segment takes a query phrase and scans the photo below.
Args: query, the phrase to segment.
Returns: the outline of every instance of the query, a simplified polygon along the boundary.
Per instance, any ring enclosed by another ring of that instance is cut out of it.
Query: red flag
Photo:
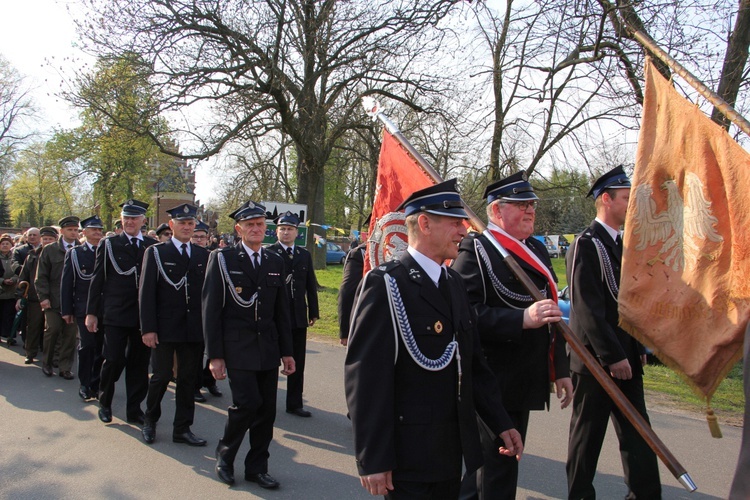
[[[392,135],[384,128],[378,168],[375,197],[373,205],[364,269],[365,273],[384,262],[397,258],[408,246],[404,213],[395,211],[401,202],[414,192],[436,183],[420,168],[418,164]]]
[[[719,383],[740,357],[744,332],[750,313],[750,156],[720,127],[707,118],[697,107],[680,96],[662,76],[647,63],[646,72],[646,93],[633,184],[625,227],[624,252],[618,301],[622,326],[656,353],[663,362],[684,375],[697,392],[710,399]]]

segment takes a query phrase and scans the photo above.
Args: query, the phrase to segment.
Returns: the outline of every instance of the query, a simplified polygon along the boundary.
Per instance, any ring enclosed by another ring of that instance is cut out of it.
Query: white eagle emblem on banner
[[[684,185],[684,196],[675,180],[670,179],[661,184],[661,190],[666,192],[666,209],[658,213],[650,184],[641,184],[635,189],[633,233],[638,239],[635,249],[641,251],[649,247],[662,244],[656,255],[647,262],[651,267],[659,261],[670,267],[676,272],[687,267],[694,269],[700,257],[715,261],[714,251],[705,251],[706,242],[723,242],[723,237],[714,229],[719,220],[712,214],[711,203],[703,194],[703,184],[695,173],[686,173]]]

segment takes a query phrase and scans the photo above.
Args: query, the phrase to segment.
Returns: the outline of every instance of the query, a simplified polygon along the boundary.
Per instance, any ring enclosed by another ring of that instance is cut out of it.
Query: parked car
[[[326,264],[343,264],[346,258],[346,254],[339,245],[331,242],[326,242]]]
[[[550,243],[545,244],[547,250],[550,257],[551,258],[557,258],[561,257],[559,248],[552,244]]]
[[[567,286],[558,292],[558,306],[562,313],[562,319],[567,323],[569,323],[570,311],[570,303],[569,290]]]

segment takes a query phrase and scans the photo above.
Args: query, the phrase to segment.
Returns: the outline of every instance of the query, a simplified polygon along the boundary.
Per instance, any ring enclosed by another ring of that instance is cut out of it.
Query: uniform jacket
[[[57,243],[48,244],[42,250],[40,254],[35,283],[37,293],[40,301],[49,300],[51,309],[60,312],[61,308],[61,282],[66,252],[65,243],[61,235]],[[76,239],[72,244],[74,247],[80,244]]]
[[[392,470],[394,479],[425,482],[443,481],[460,476],[462,455],[469,473],[481,466],[482,458],[475,410],[496,435],[513,426],[503,408],[499,389],[481,354],[473,311],[470,307],[462,279],[455,271],[449,270],[451,297],[450,307],[430,278],[408,253],[399,261],[392,261],[372,271],[365,277],[355,306],[345,365],[345,383],[347,402],[353,426],[356,458],[360,475],[370,474]],[[441,371],[427,371],[413,360],[394,324],[384,277],[386,273],[396,279],[408,321],[419,349],[427,358],[438,359],[454,337],[458,341],[462,373],[460,392],[456,357]]]
[[[317,282],[313,266],[312,256],[309,251],[296,245],[294,246],[293,255],[291,260],[279,242],[266,248],[276,253],[284,260],[286,279],[286,288],[289,295],[292,319],[291,324],[292,328],[307,328],[309,320],[320,317],[319,311],[317,289]]]
[[[256,275],[251,259],[242,245],[215,250],[210,254],[203,289],[203,321],[205,342],[209,359],[224,359],[228,369],[253,370],[269,370],[278,368],[281,356],[292,356],[292,343],[287,294],[284,287],[284,263],[277,254],[265,250],[261,252],[261,266]],[[220,257],[225,263],[227,276],[223,273]],[[248,305],[257,292],[256,300],[246,308],[239,301]]]
[[[61,283],[61,312],[62,316],[71,315],[78,317],[85,317],[90,283],[95,264],[96,249],[92,250],[86,242],[72,249],[65,254]],[[76,256],[77,268],[72,256]]]
[[[29,282],[29,291],[26,299],[30,302],[40,302],[36,290],[35,283],[39,254],[43,248],[39,247],[31,251],[27,256],[19,274],[19,282],[24,281]],[[16,297],[21,298],[23,293],[17,288],[16,291]]]
[[[201,299],[201,291],[203,286],[209,254],[206,248],[190,243],[190,259],[186,267],[180,250],[170,240],[149,247],[145,253],[139,291],[141,333],[157,332],[160,342],[203,342]],[[157,251],[163,272],[172,283],[177,284],[187,275],[187,284],[183,284],[177,289],[166,280],[156,261]]]
[[[548,326],[532,329],[523,329],[524,310],[533,304],[533,300],[522,284],[503,262],[502,258],[485,236],[472,233],[461,242],[458,257],[452,266],[464,279],[469,295],[469,299],[477,314],[479,335],[488,364],[498,378],[506,410],[540,410],[549,405],[550,388],[549,351],[554,337],[554,371],[556,379],[570,376],[564,338]],[[520,258],[515,259],[539,290],[545,290],[548,299],[551,295],[547,278],[542,273]],[[533,237],[525,242],[550,271],[553,277],[557,281],[545,246]],[[480,253],[480,244],[489,259],[493,273],[505,288],[498,292],[493,285],[487,266]]]
[[[365,242],[353,248],[348,253],[344,265],[343,276],[339,291],[338,301],[337,305],[340,331],[339,338],[348,338],[351,318],[351,312],[355,299],[356,291],[363,277]]]
[[[128,235],[124,232],[119,235],[103,238],[97,248],[94,272],[90,285],[87,309],[87,314],[103,317],[103,324],[128,328],[139,328],[138,285],[143,257],[147,247],[157,243],[155,239],[145,236],[137,250],[131,243]],[[113,259],[122,273],[127,273],[135,269],[131,274],[120,274],[113,265]],[[108,249],[107,240],[111,246],[111,255]]]
[[[570,326],[573,331],[604,367],[627,358],[635,375],[643,373],[640,357],[645,351],[642,345],[618,326],[619,316],[616,298],[612,296],[604,278],[594,239],[598,239],[603,244],[612,266],[613,276],[619,288],[622,253],[604,227],[595,220],[574,242],[567,255],[567,275],[571,300]],[[571,370],[577,373],[590,373],[576,353],[571,352]]]

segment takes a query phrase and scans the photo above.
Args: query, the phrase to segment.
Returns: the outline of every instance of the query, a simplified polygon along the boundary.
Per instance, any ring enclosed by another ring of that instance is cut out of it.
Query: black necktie
[[[70,250],[73,246],[72,244],[67,244],[66,249],[66,250]]]
[[[444,298],[447,304],[451,304],[450,294],[450,290],[448,282],[447,274],[447,270],[441,268],[441,275],[438,284],[438,288],[440,292]]]
[[[133,237],[132,236],[131,241],[132,245],[137,249],[139,248],[138,239],[139,238]]]
[[[291,247],[288,247],[286,250],[287,254],[290,257],[288,258],[293,258],[293,251]]]
[[[620,235],[618,234],[615,240],[616,246],[621,249],[622,249],[622,239]]]
[[[181,247],[181,252],[183,263],[187,265],[189,262],[189,255],[187,251],[187,244],[182,242]]]
[[[259,259],[259,254],[258,252],[254,252],[253,255],[253,263],[255,271],[257,272],[259,269],[260,264]]]

